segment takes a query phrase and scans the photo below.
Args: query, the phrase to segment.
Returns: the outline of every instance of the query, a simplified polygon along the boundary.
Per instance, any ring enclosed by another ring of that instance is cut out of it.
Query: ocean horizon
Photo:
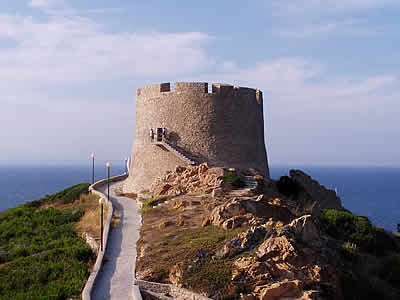
[[[398,191],[398,183],[400,179],[400,168],[394,167],[343,166],[336,167],[332,166],[296,166],[270,165],[270,174],[273,179],[277,179],[281,176],[288,175],[289,169],[300,169],[326,187],[336,191],[341,200],[344,207],[355,214],[367,216],[376,226],[382,227],[389,231],[396,231],[397,225],[400,221],[400,204]],[[81,182],[91,182],[92,172],[90,165],[48,166],[19,166],[0,166],[0,186],[2,193],[0,200],[0,212],[27,202],[40,198]],[[104,166],[95,166],[95,180],[106,178],[108,172]],[[111,167],[111,176],[122,174],[125,170],[125,166],[116,164]]]

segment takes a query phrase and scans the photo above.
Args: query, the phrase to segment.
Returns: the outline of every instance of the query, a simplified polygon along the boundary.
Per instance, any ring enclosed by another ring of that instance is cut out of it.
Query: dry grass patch
[[[75,228],[76,231],[81,233],[86,232],[96,239],[100,239],[100,224],[101,214],[99,200],[99,196],[92,194],[85,195],[81,195],[79,200],[75,200],[74,207],[84,211],[83,217],[76,223]],[[108,206],[104,204],[103,207],[103,222],[105,222],[108,211]]]

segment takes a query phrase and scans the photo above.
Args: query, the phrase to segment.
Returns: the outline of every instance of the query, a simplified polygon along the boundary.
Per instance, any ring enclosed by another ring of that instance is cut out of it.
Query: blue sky
[[[133,140],[135,108],[135,89],[151,83],[185,81],[223,82],[258,88],[264,92],[266,141],[270,164],[303,165],[363,165],[400,166],[400,134],[398,117],[400,113],[400,4],[398,0],[256,0],[246,3],[242,1],[149,1],[16,0],[0,2],[0,164],[71,164],[86,163],[91,152],[96,152],[100,160],[119,161],[129,155]]]

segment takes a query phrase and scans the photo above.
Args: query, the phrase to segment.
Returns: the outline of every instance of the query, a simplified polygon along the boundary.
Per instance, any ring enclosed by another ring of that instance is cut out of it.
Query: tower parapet
[[[172,85],[168,83],[154,84],[138,89],[136,95],[136,124],[131,166],[131,174],[126,185],[127,189],[137,192],[147,188],[155,179],[183,162],[165,149],[149,142],[151,128],[155,133],[158,128],[165,128],[168,133],[168,142],[187,157],[199,163],[206,162],[211,166],[258,169],[264,175],[269,176],[269,172],[265,147],[262,92],[255,89],[218,83],[213,83],[209,92],[208,83],[202,82],[177,82]]]

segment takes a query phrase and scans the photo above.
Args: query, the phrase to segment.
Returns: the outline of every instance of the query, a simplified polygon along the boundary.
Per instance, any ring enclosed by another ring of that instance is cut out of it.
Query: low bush
[[[35,200],[31,202],[26,203],[25,206],[32,208],[37,208],[44,204],[48,203],[52,203],[56,201],[59,201],[64,204],[71,203],[78,199],[79,199],[80,195],[89,193],[88,189],[90,185],[89,183],[82,183],[78,184],[51,195],[47,195],[44,197],[40,199]]]
[[[143,204],[142,208],[142,212],[146,212],[145,211],[154,207],[161,203],[166,201],[168,198],[168,196],[157,196],[159,197],[141,199],[140,200]]]
[[[376,255],[384,255],[386,251],[394,251],[399,250],[395,240],[381,228],[373,226],[367,217],[353,215],[352,213],[326,209],[321,212],[320,219],[322,224],[326,232],[334,238],[356,244],[360,249]]]
[[[233,187],[239,188],[244,187],[245,184],[244,183],[242,179],[234,172],[226,172],[224,175],[224,176],[219,177],[224,181],[222,182],[231,183]]]
[[[83,216],[83,211],[74,208],[61,210],[54,208],[42,208],[39,204],[44,204],[48,201],[60,201],[68,203],[72,199],[78,199],[83,194],[87,193],[87,184],[82,184],[32,202],[8,210],[0,214],[0,264],[0,291],[0,299],[64,299],[78,297],[88,277],[87,265],[93,256],[91,249],[84,240],[80,238],[74,230],[75,223]]]

